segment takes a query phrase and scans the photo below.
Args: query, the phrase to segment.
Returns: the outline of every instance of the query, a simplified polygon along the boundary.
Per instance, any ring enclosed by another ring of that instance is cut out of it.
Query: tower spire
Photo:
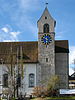
[[[48,5],[48,2],[45,3],[47,8]]]

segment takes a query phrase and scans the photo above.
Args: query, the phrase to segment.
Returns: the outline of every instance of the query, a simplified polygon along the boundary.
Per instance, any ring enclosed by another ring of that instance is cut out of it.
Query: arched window
[[[44,34],[45,33],[49,33],[49,24],[45,23],[47,24],[44,24],[43,29]]]
[[[34,87],[34,83],[35,79],[34,80],[35,76],[32,72],[30,75],[29,73],[29,87]]]

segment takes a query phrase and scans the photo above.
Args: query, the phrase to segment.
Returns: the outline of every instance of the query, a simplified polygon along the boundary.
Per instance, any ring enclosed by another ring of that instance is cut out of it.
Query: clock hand
[[[44,38],[46,39],[47,42],[48,40],[48,38]]]

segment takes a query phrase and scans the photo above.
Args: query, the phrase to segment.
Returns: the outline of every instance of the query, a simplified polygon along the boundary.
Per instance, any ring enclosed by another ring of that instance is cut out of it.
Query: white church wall
[[[29,87],[29,74],[34,74],[35,75],[34,80],[34,86],[36,86],[36,64],[25,64],[23,65],[24,77],[22,81],[21,80],[22,83],[20,88],[19,89],[19,95],[21,92],[24,96],[26,92],[26,94],[31,94],[33,90],[34,87]],[[0,68],[0,93],[2,93],[2,89],[3,90],[7,89],[3,87],[2,86],[3,81],[2,83],[3,80],[3,74],[7,73],[8,71],[6,70],[8,70],[6,66],[6,65],[3,64],[3,66],[1,63]]]
[[[3,74],[7,73],[7,71],[8,73],[7,68],[5,64],[0,64],[0,94],[2,94],[2,93],[5,88],[3,86]]]
[[[0,64],[0,94],[2,94],[2,66]]]
[[[0,68],[0,86],[2,83],[2,78],[3,74],[7,73],[7,68],[5,64],[2,65],[1,63]]]
[[[32,93],[34,87],[29,87],[29,74],[34,74],[35,75],[34,80],[34,86],[36,86],[36,64],[24,64],[24,68],[23,66],[24,70],[24,77],[22,81],[22,87],[20,89],[20,93],[21,91],[24,96],[25,93],[28,94]]]

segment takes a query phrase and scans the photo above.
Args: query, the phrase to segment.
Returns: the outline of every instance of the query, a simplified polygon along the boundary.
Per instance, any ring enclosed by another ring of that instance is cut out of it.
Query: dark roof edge
[[[37,41],[12,41],[8,42],[0,42],[1,43],[28,43],[39,42]]]

